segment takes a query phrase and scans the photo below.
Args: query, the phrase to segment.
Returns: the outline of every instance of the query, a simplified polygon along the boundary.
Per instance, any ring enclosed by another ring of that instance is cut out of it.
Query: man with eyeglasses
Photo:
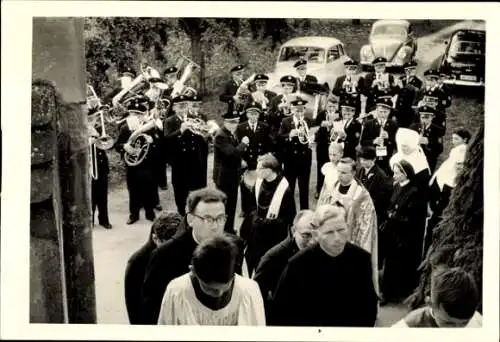
[[[255,272],[253,279],[259,284],[267,314],[267,317],[270,313],[270,306],[272,298],[280,277],[285,267],[288,260],[299,251],[314,243],[313,234],[313,225],[314,211],[307,209],[299,212],[296,216],[287,238],[266,252],[262,258]]]
[[[147,268],[142,291],[142,317],[144,324],[157,324],[163,296],[168,285],[173,279],[189,272],[189,267],[194,250],[202,242],[214,236],[223,234],[227,217],[225,211],[226,195],[220,191],[212,188],[203,188],[190,193],[187,202],[187,214],[177,233],[166,243],[153,251]],[[237,273],[241,274],[243,259],[243,241],[235,235],[226,235],[232,238],[238,246],[235,269]]]
[[[208,238],[199,244],[194,251],[189,268],[190,272],[172,280],[167,287],[162,303],[158,321],[158,325],[195,325],[228,326],[242,325],[247,326],[265,326],[264,304],[258,286],[254,280],[236,274],[236,262],[239,251],[233,240],[227,236],[221,235]]]
[[[271,315],[267,319],[268,325],[277,326],[314,326],[337,327],[374,327],[377,315],[377,297],[372,279],[372,271],[370,254],[359,247],[348,242],[350,231],[346,220],[347,212],[340,204],[330,204],[317,207],[314,219],[314,235],[317,243],[300,251],[288,260],[275,291],[272,303]]]

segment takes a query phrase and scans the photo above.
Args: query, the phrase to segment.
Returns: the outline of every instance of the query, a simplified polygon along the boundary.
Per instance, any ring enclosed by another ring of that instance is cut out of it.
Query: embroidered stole
[[[276,219],[278,216],[282,201],[285,193],[289,185],[289,184],[285,177],[283,177],[276,189],[271,200],[266,217],[268,219]],[[263,180],[262,178],[257,178],[255,185],[255,191],[256,201],[258,202],[261,187]]]

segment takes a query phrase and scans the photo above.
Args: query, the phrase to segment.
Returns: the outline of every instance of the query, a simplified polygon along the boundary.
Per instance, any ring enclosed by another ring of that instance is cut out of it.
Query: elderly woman
[[[247,216],[242,224],[240,236],[247,242],[246,258],[249,275],[254,271],[263,255],[270,249],[285,239],[288,235],[289,229],[296,214],[296,209],[294,196],[286,178],[283,176],[281,166],[277,158],[270,153],[258,157],[257,170],[258,175],[253,192],[253,195],[256,201],[256,208],[251,215]]]
[[[442,218],[442,213],[447,206],[453,189],[455,187],[458,176],[461,174],[466,155],[467,147],[465,144],[461,144],[452,149],[450,152],[449,158],[445,161],[443,163],[431,179],[430,183],[429,200],[429,208],[432,213],[427,225],[425,237],[424,250],[424,254],[425,256],[432,241],[433,230]]]
[[[398,302],[409,295],[418,282],[417,270],[420,261],[426,211],[426,203],[421,202],[417,179],[413,166],[407,160],[401,160],[393,164],[393,168],[395,184],[387,214],[388,218],[381,228],[381,232],[385,242],[385,260],[380,288],[383,296],[382,305],[388,302]]]

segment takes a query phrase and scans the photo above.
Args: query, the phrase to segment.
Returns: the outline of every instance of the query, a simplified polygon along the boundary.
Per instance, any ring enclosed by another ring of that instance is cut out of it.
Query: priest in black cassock
[[[371,255],[361,248],[347,242],[348,228],[345,217],[346,213],[342,206],[328,204],[317,208],[314,222],[316,239],[318,243],[304,249],[299,252],[289,260],[276,289],[272,304],[272,313],[268,320],[268,325],[281,326],[316,326],[339,327],[374,327],[377,315],[377,298],[372,277]]]

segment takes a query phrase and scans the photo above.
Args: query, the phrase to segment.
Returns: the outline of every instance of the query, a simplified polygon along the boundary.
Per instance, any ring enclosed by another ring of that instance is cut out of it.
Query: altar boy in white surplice
[[[252,279],[242,277],[235,273],[238,249],[231,237],[220,235],[205,240],[198,245],[193,254],[190,272],[172,280],[168,285],[164,296],[158,321],[158,325],[200,325],[223,326],[240,325],[265,326],[265,315],[263,301],[258,284]]]
[[[341,204],[346,209],[347,215],[347,222],[350,232],[350,237],[348,241],[358,246],[371,253],[372,260],[373,278],[375,290],[379,295],[378,276],[378,249],[377,218],[374,205],[369,193],[359,180],[354,177],[356,168],[354,160],[350,158],[341,158],[336,167],[336,180],[331,187],[320,195],[321,204],[333,204],[337,202]],[[328,182],[325,177],[324,188]]]

